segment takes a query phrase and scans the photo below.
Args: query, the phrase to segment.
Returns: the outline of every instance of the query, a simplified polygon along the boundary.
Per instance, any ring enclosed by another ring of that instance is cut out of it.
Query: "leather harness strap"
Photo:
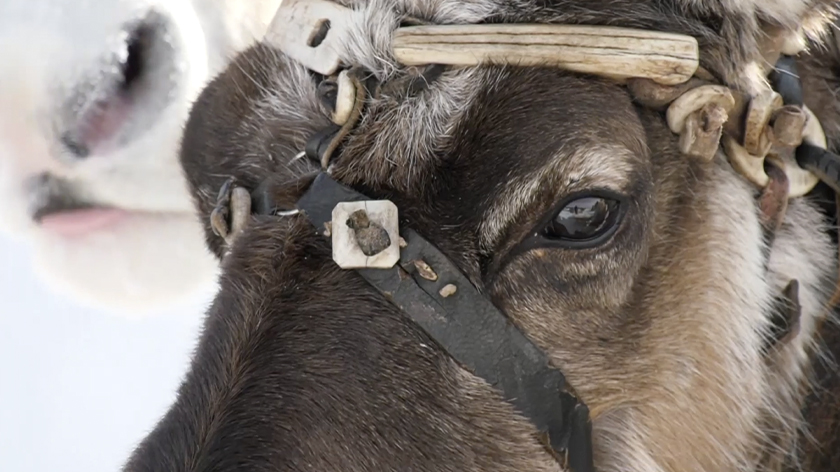
[[[354,269],[388,300],[405,313],[462,366],[502,392],[503,396],[531,421],[544,436],[545,444],[559,461],[575,472],[594,472],[589,409],[571,392],[561,371],[551,366],[548,357],[483,295],[473,285],[448,258],[433,245],[408,227],[400,231],[405,243],[401,249],[399,262],[390,269]],[[333,226],[345,222],[331,221],[333,210],[338,203],[371,200],[365,196],[337,182],[322,171],[296,204],[312,224],[324,234],[329,222]]]

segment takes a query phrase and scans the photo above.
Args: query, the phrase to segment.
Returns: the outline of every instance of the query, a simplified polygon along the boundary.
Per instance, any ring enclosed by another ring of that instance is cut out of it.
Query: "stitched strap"
[[[408,245],[402,248],[399,262],[390,269],[356,269],[358,273],[395,305],[403,311],[461,365],[496,388],[543,433],[556,458],[576,472],[592,472],[591,424],[587,407],[570,393],[563,374],[549,365],[547,357],[486,298],[470,282],[445,255],[411,229],[402,229],[401,234]],[[298,202],[298,206],[316,228],[322,231],[330,220],[333,208],[340,202],[361,201],[370,199],[338,183],[324,173],[320,173]],[[420,276],[418,265],[432,270],[437,276],[433,281],[427,272]]]

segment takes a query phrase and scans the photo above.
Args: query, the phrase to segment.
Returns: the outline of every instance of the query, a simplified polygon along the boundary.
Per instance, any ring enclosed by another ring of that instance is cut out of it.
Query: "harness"
[[[333,259],[343,269],[354,270],[413,321],[463,367],[490,383],[537,428],[547,449],[561,465],[575,472],[594,471],[589,411],[548,356],[495,307],[445,255],[411,228],[400,228],[398,209],[390,200],[374,200],[334,180],[329,173],[330,164],[340,152],[342,143],[362,119],[367,105],[386,90],[410,96],[421,92],[450,66],[474,66],[488,61],[535,65],[551,65],[578,72],[606,76],[626,84],[641,105],[665,112],[668,127],[680,137],[680,151],[693,158],[712,160],[722,146],[731,166],[759,189],[757,203],[768,249],[782,222],[789,198],[805,195],[821,180],[840,194],[840,157],[828,151],[825,136],[817,118],[804,105],[794,57],[798,50],[789,44],[776,44],[770,55],[775,67],[768,77],[773,89],[752,97],[719,84],[710,73],[699,67],[698,43],[691,37],[629,29],[562,25],[427,25],[403,27],[396,31],[393,54],[403,65],[424,67],[417,75],[382,83],[359,66],[345,68],[340,52],[353,11],[325,0],[284,0],[265,39],[308,68],[318,84],[318,95],[331,112],[332,124],[310,137],[302,154],[322,168],[296,205],[323,236],[332,239]],[[798,282],[793,280],[778,297],[779,329],[768,342],[768,348],[788,337],[798,321]],[[616,56],[604,73],[604,65],[583,59],[608,42]],[[610,42],[612,36],[623,40]]]

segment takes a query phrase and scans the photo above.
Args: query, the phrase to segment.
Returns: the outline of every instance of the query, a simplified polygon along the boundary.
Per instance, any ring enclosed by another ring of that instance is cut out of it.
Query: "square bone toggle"
[[[387,269],[394,266],[400,258],[398,209],[395,204],[387,200],[346,202],[338,203],[332,212],[331,233],[333,260],[343,269],[373,268]]]
[[[287,55],[314,71],[327,76],[332,75],[341,65],[340,52],[346,36],[346,32],[353,10],[333,2],[325,0],[283,0],[264,37],[267,43],[282,50]]]

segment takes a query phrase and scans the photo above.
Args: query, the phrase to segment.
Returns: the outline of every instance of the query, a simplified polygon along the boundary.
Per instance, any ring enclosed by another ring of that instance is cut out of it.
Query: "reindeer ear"
[[[837,7],[837,0],[685,0],[687,4],[692,4],[700,9],[725,12],[729,14],[750,16],[762,23],[770,24],[780,28],[792,30],[804,26],[817,26],[812,23],[828,23],[833,12]]]
[[[790,55],[796,54],[806,49],[809,40],[816,41],[821,41],[830,24],[835,20],[840,9],[840,4],[835,0],[734,0],[733,4],[741,3],[754,9],[754,14],[766,39],[762,38],[757,39],[760,43],[769,41],[779,47],[782,53]]]
[[[701,65],[728,86],[753,95],[766,91],[766,76],[781,54],[795,55],[804,49],[809,40],[824,41],[825,35],[840,6],[836,0],[673,0],[672,4],[689,22],[701,24],[699,37],[701,52]]]
[[[756,17],[760,35],[755,39],[764,58],[770,63],[774,63],[779,54],[796,55],[823,42],[832,22],[836,20],[840,3],[835,0],[735,0],[756,4]]]

